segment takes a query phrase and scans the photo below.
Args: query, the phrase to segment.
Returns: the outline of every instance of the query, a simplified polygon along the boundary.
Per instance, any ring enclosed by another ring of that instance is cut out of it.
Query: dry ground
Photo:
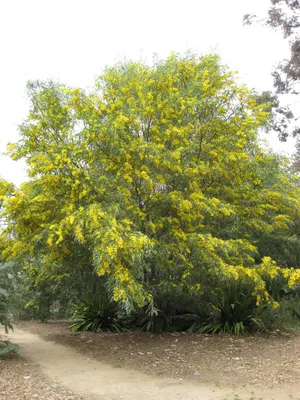
[[[22,358],[20,359],[15,359],[0,361],[0,400],[83,400],[83,397],[75,395],[75,394],[52,381],[45,375],[41,372],[39,366],[28,360]]]
[[[74,334],[69,331],[65,322],[51,322],[44,324],[30,321],[21,323],[20,328],[39,335],[44,339],[68,346],[90,357],[118,368],[134,369],[150,375],[175,378],[179,381],[192,381],[192,383],[234,388],[244,387],[248,390],[261,388],[278,389],[282,390],[291,388],[298,384],[300,373],[300,334],[257,336],[253,336],[241,338],[226,336],[190,335],[181,333],[156,335],[144,333],[101,333],[97,334],[87,332]]]

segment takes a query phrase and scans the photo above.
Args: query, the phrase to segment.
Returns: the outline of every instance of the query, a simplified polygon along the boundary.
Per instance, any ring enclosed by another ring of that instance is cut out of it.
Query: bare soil
[[[0,365],[0,399],[22,399],[77,400],[82,399],[121,400],[164,400],[169,398],[173,400],[278,400],[289,399],[300,400],[300,384],[298,380],[300,369],[300,336],[296,334],[284,335],[255,336],[242,338],[223,336],[172,334],[155,335],[143,333],[123,333],[119,334],[103,333],[84,333],[74,334],[69,331],[65,322],[52,322],[45,324],[30,321],[16,326],[16,332],[11,336],[12,340],[20,344],[21,352],[30,362],[23,360],[3,361]],[[9,387],[5,386],[8,379]]]
[[[300,334],[283,334],[261,335],[245,337],[235,337],[224,335],[207,335],[176,333],[157,335],[146,333],[93,333],[89,332],[77,333],[71,333],[68,329],[66,322],[50,322],[43,324],[36,322],[21,322],[20,327],[30,332],[38,334],[45,339],[68,346],[87,356],[116,367],[136,370],[150,375],[167,377],[209,385],[233,388],[237,387],[288,388],[298,383],[300,374]]]
[[[0,399],[3,400],[82,400],[85,398],[76,395],[69,390],[54,382],[46,375],[42,373],[39,366],[28,359],[20,358],[21,359],[0,360]]]

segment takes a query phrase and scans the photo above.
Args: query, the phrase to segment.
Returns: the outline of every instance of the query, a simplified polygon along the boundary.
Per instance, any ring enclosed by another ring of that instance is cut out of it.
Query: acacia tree
[[[287,232],[293,225],[295,216],[300,216],[299,191],[290,179],[279,172],[273,186],[266,177],[271,158],[258,146],[257,130],[268,122],[269,114],[265,105],[257,102],[254,95],[236,83],[235,75],[222,65],[215,54],[202,57],[172,55],[165,61],[159,61],[152,67],[139,63],[121,63],[106,69],[96,82],[95,89],[89,93],[50,82],[32,82],[27,85],[31,106],[28,117],[20,127],[20,141],[8,147],[12,159],[25,158],[31,179],[5,197],[3,216],[7,224],[1,235],[3,254],[6,258],[21,257],[28,261],[27,270],[38,280],[51,275],[58,280],[70,276],[74,268],[94,269],[99,276],[109,276],[113,282],[115,300],[126,302],[130,299],[140,305],[151,300],[156,290],[183,286],[195,291],[213,290],[212,282],[232,279],[252,283],[258,303],[269,300],[265,287],[265,278],[279,273],[281,269],[269,258],[257,258],[256,242],[259,234]],[[299,280],[299,271],[282,270],[292,286]],[[33,260],[38,251],[39,265]]]
[[[7,275],[8,266],[4,262],[2,258],[0,258],[0,325],[4,326],[6,333],[8,332],[8,328],[13,329],[8,317],[8,295],[7,290],[9,286],[9,279]],[[4,180],[0,180],[0,211],[2,208],[4,197],[8,195],[13,189],[13,185]],[[3,343],[0,339],[0,348]],[[1,349],[0,354],[1,356]]]

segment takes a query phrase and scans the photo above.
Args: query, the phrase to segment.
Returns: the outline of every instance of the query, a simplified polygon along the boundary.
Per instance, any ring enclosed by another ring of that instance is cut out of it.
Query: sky
[[[265,90],[272,89],[271,70],[278,62],[288,55],[288,46],[279,34],[260,26],[243,26],[242,19],[245,13],[265,14],[270,4],[270,0],[91,0],[1,0],[0,5],[0,91],[1,126],[0,131],[0,177],[19,184],[26,179],[25,162],[13,162],[4,154],[7,142],[16,142],[18,138],[18,126],[25,119],[29,109],[29,105],[26,96],[26,81],[31,80],[45,80],[50,78],[65,84],[78,87],[90,87],[106,65],[112,65],[119,59],[151,60],[154,53],[163,59],[172,51],[184,53],[188,50],[201,54],[216,51],[231,69],[239,71],[241,81],[256,90]],[[292,140],[281,144],[273,135],[266,138],[270,146],[277,151],[291,154],[294,145]]]

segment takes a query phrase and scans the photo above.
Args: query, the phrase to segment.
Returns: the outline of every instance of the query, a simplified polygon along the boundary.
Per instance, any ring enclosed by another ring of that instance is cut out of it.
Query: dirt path
[[[44,340],[37,335],[18,329],[11,335],[11,340],[20,345],[21,354],[39,364],[44,372],[54,381],[78,394],[91,398],[106,400],[178,400],[228,400],[281,399],[300,399],[300,385],[292,388],[288,391],[272,390],[256,392],[245,388],[231,390],[208,387],[173,379],[155,378],[136,371],[114,367],[86,357],[67,347]]]

